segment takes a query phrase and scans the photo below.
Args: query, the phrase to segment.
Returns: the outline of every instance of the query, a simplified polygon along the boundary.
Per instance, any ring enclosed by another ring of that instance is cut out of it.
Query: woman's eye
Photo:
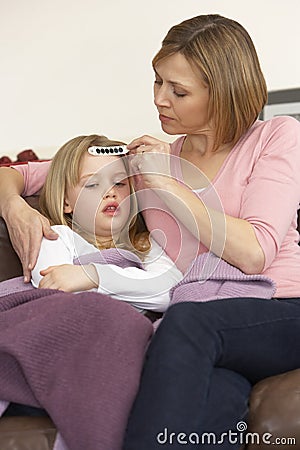
[[[162,80],[160,80],[156,79],[154,82],[154,84],[158,85],[162,85]]]
[[[123,182],[115,182],[114,185],[118,187],[126,186],[125,185],[125,183]]]
[[[98,183],[90,183],[84,186],[89,189],[90,188],[94,188],[99,186]]]
[[[175,96],[180,97],[184,97],[187,95],[185,93],[181,93],[174,91]]]

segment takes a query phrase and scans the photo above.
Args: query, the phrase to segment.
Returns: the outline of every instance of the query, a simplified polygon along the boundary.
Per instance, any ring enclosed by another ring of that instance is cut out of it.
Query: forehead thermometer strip
[[[128,153],[129,151],[125,145],[119,145],[114,146],[92,146],[88,148],[88,153],[95,156],[103,156],[108,155],[106,156],[111,156],[115,155],[116,156]]]

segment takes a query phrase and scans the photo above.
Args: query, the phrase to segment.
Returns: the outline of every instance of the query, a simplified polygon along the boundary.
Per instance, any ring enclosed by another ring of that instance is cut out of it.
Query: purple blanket
[[[68,448],[74,450],[120,450],[128,415],[137,390],[145,350],[153,331],[151,322],[130,306],[101,294],[93,293],[72,294],[51,290],[30,289],[9,295],[0,294],[0,399],[45,408],[60,432]],[[205,254],[198,257],[190,271],[171,291],[171,304],[181,301],[206,301],[230,297],[254,297],[271,298],[276,290],[272,280],[260,275],[247,275],[211,254]],[[116,261],[114,252],[110,252],[111,259],[106,259],[107,263]],[[90,262],[90,257],[86,256],[82,263]],[[130,264],[139,264],[138,260],[131,260]],[[122,264],[122,254],[118,264]]]
[[[36,290],[0,297],[0,399],[43,408],[47,410],[69,448],[73,450],[120,450],[129,411],[137,390],[145,350],[153,330],[152,325],[149,320],[128,305],[100,294],[94,293],[71,294],[50,290]]]
[[[261,275],[248,275],[211,253],[204,253],[196,258],[191,268],[185,275],[183,279],[175,286],[170,290],[171,304],[186,301],[206,301],[229,298],[244,297],[271,298],[274,296],[276,289],[275,283],[268,277]]]
[[[246,297],[264,298],[269,299],[273,297],[276,291],[276,284],[269,278],[262,275],[247,275],[235,267],[211,253],[205,253],[198,256],[189,270],[185,275],[183,279],[170,290],[170,306],[180,302],[206,302],[220,299]],[[158,319],[153,326],[156,331],[162,319]]]
[[[69,449],[76,450],[120,450],[129,412],[137,391],[145,350],[153,331],[151,322],[129,305],[101,294],[89,292],[77,294],[41,289],[30,289],[0,297],[0,399],[43,408],[47,410]]]
[[[74,265],[84,265],[92,263],[105,264],[113,264],[117,265],[122,268],[131,267],[137,267],[143,269],[141,261],[136,255],[129,251],[121,249],[112,248],[93,253],[85,254],[74,260]],[[0,282],[0,297],[6,295],[23,291],[27,291],[33,289],[31,283],[24,283],[22,276]]]

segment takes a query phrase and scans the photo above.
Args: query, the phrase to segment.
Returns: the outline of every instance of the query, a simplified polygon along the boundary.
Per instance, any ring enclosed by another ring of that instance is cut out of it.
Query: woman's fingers
[[[141,148],[139,151],[139,147],[144,146],[150,146],[158,144],[164,142],[157,139],[156,138],[146,135],[140,137],[135,139],[128,144],[127,147],[130,150],[134,153],[135,152],[141,152],[142,150]]]
[[[48,219],[43,216],[41,216],[42,224],[42,228],[43,236],[47,239],[52,240],[56,240],[58,237],[58,235],[51,227]]]
[[[20,197],[15,196],[10,202],[7,208],[6,220],[11,241],[13,246],[21,261],[25,282],[29,282],[31,277],[31,271],[35,266],[39,253],[41,241],[44,235],[48,239],[57,239],[58,236],[50,227],[49,221],[36,210],[32,208]]]

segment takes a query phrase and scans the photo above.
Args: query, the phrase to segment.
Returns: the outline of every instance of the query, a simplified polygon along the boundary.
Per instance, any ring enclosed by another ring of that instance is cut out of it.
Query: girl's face
[[[184,56],[179,53],[175,54],[163,59],[156,64],[155,71],[154,96],[154,102],[158,110],[162,128],[167,134],[199,134],[210,130],[208,115],[209,89],[197,74]]]
[[[115,156],[94,156],[87,153],[82,157],[79,182],[74,188],[70,187],[67,191],[65,198],[64,213],[73,213],[73,218],[78,225],[84,230],[90,233],[94,233],[99,240],[102,236],[106,241],[108,237],[117,236],[127,223],[129,219],[130,211],[130,187],[127,173],[122,158]]]

